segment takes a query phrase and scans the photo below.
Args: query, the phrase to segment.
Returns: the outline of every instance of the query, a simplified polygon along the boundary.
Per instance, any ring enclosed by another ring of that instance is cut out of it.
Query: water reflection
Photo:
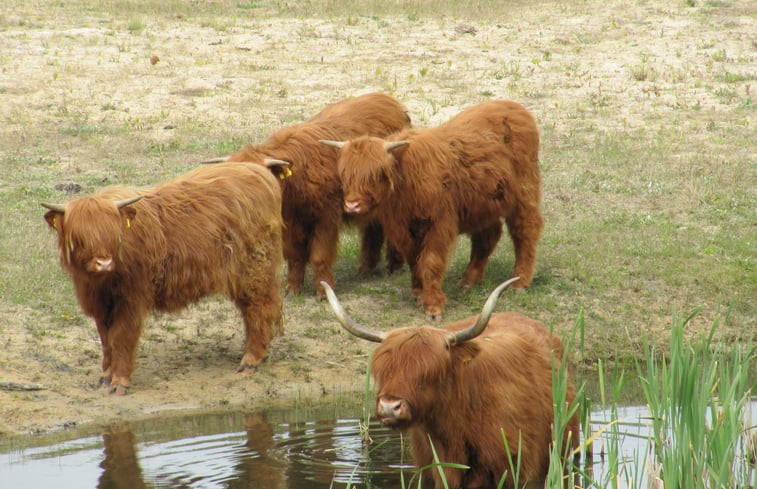
[[[360,407],[337,413],[332,409],[321,412],[294,412],[290,410],[275,410],[258,413],[219,413],[155,419],[137,423],[121,423],[110,426],[99,436],[88,436],[48,444],[44,446],[9,449],[0,445],[0,488],[33,487],[60,487],[109,489],[172,488],[225,488],[316,489],[354,487],[384,489],[401,487],[400,475],[404,470],[405,484],[409,481],[413,470],[409,453],[404,453],[399,436],[374,423],[369,426],[374,443],[370,445],[363,444],[359,420]],[[620,457],[639,470],[638,462],[649,458],[649,424],[646,408],[622,407],[615,412],[603,411],[592,413],[592,432],[600,431],[616,414],[619,421],[594,443],[594,459],[585,469],[599,483],[607,477],[606,445],[619,438],[621,449]],[[757,404],[751,403],[752,414],[757,410]]]
[[[606,487],[605,481],[609,482],[609,478],[615,471],[609,470],[611,447],[607,446],[617,441],[621,451],[616,455],[620,458],[616,463],[621,467],[627,465],[632,468],[626,471],[626,475],[631,475],[629,470],[644,470],[644,466],[651,455],[651,422],[648,409],[644,406],[623,406],[591,413],[591,433],[601,432],[602,436],[597,437],[593,445],[592,453],[585,457],[584,468],[591,479],[600,483],[600,487]],[[634,487],[646,487],[640,480]],[[641,467],[636,466],[641,462]]]
[[[126,489],[130,488],[139,489],[148,487],[144,482],[135,447],[135,438],[127,424],[117,424],[106,429],[103,435],[104,459],[100,465],[102,472],[97,485],[98,489]]]
[[[399,437],[377,424],[369,426],[375,443],[369,446],[362,443],[358,418],[288,420],[287,410],[253,414],[225,413],[156,420],[139,423],[120,423],[107,427],[100,437],[89,437],[55,443],[45,446],[10,450],[0,454],[0,488],[31,487],[65,487],[109,489],[134,488],[261,488],[281,489],[344,487],[349,484],[379,489],[399,486],[399,469],[411,470],[411,465],[403,464]]]
[[[287,488],[285,475],[288,471],[288,462],[275,456],[275,450],[274,432],[272,427],[261,414],[245,415],[243,421],[246,441],[245,446],[247,452],[245,456],[240,458],[235,471],[238,476],[225,487],[234,488],[241,488],[264,487],[274,489]]]

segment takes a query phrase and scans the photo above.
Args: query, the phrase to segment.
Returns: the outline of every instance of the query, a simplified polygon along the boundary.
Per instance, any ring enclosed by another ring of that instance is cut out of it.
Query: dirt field
[[[406,103],[416,126],[435,125],[475,102],[489,98],[511,98],[526,104],[547,131],[562,134],[577,130],[668,126],[673,119],[684,128],[692,122],[686,115],[697,110],[724,122],[740,99],[752,101],[753,84],[722,81],[722,62],[729,62],[729,73],[754,73],[757,56],[757,10],[751,1],[714,2],[589,0],[585,2],[539,2],[533,7],[514,4],[507,16],[482,20],[441,15],[296,18],[251,9],[248,17],[120,14],[72,3],[68,10],[50,2],[12,2],[0,9],[0,154],[5,158],[56,153],[51,169],[60,184],[106,175],[102,183],[117,182],[130,171],[116,164],[103,173],[102,166],[132,152],[144,171],[130,183],[147,184],[175,175],[178,167],[190,168],[198,159],[219,155],[224,148],[206,146],[207,141],[229,138],[228,152],[244,141],[260,141],[272,129],[307,117],[329,102],[360,93],[386,90]],[[139,362],[127,397],[109,396],[95,385],[99,375],[100,347],[94,325],[71,304],[21,305],[4,297],[0,303],[0,381],[41,384],[41,391],[0,390],[0,434],[28,433],[117,418],[136,418],[168,410],[252,406],[300,397],[316,398],[326,393],[362,391],[365,360],[372,348],[341,331],[324,308],[302,307],[315,299],[307,295],[287,299],[285,334],[274,342],[269,360],[252,376],[234,374],[242,350],[242,328],[234,309],[220,299],[207,301],[176,316],[160,316],[150,321],[140,341]],[[47,273],[60,275],[52,235],[46,234],[35,195],[18,212],[33,216],[40,243],[33,246],[50,256]],[[393,306],[382,299],[351,300],[350,306],[376,312]],[[702,146],[717,144],[705,132],[698,139]],[[171,152],[176,145],[190,149],[187,155]],[[754,128],[754,119],[732,122]],[[717,91],[722,84],[734,97]],[[66,327],[45,328],[52,322]],[[3,239],[19,239],[10,232]],[[12,286],[4,283],[5,297]]]

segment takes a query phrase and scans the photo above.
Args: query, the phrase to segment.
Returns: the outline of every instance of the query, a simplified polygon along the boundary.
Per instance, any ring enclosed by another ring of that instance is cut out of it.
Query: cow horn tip
[[[291,163],[287,161],[278,159],[270,158],[265,158],[264,161],[265,166],[269,168],[274,167],[278,167],[283,166],[287,167],[291,166]]]
[[[143,197],[142,195],[139,195],[132,197],[121,200],[114,202],[117,208],[120,209],[123,207],[127,206],[136,202],[142,199]]]
[[[407,140],[402,140],[400,141],[386,142],[385,145],[385,149],[388,153],[389,152],[395,149],[409,144],[411,142]]]
[[[319,140],[319,142],[325,145],[333,147],[340,149],[347,143],[343,141],[323,140]]]
[[[218,157],[205,160],[201,161],[200,164],[211,164],[220,163],[228,161],[229,156],[225,156],[223,157]]]
[[[41,202],[40,201],[40,205],[50,210],[58,212],[65,213],[65,206],[60,204]]]

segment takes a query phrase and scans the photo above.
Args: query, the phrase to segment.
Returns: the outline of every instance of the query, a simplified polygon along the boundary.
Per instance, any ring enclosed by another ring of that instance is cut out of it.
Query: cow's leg
[[[414,462],[417,468],[431,466],[434,462],[434,456],[431,450],[427,433],[424,429],[417,428],[410,430],[409,435],[410,441],[412,448],[412,453]],[[424,470],[421,475],[422,479],[422,487],[432,487],[434,483],[433,472],[437,471],[434,467],[430,470]]]
[[[404,259],[400,251],[393,245],[387,241],[386,244],[386,255],[387,269],[390,274],[396,271],[401,269],[404,263]]]
[[[479,489],[487,487],[496,487],[488,482],[486,475],[483,470],[477,469],[474,467],[466,471],[463,478],[464,482],[461,487],[465,489]]]
[[[276,283],[275,275],[271,274],[270,280],[258,280],[255,285],[248,284],[245,295],[234,299],[236,305],[242,316],[245,329],[245,342],[244,353],[237,372],[242,373],[252,372],[266,358],[270,344],[274,335],[280,333],[283,319],[281,298]]]
[[[361,242],[358,273],[367,274],[374,271],[380,260],[382,247],[384,239],[384,234],[381,225],[378,221],[372,221],[363,226],[360,230],[361,236]]]
[[[415,298],[418,306],[422,305],[421,300],[423,285],[418,266],[418,250],[413,250],[408,257],[408,264],[410,265],[411,277],[411,296]]]
[[[514,214],[507,219],[508,229],[514,245],[515,259],[514,275],[521,279],[512,286],[515,288],[529,288],[534,272],[538,242],[543,226],[543,219],[538,205],[532,206],[520,205]]]
[[[284,227],[283,238],[283,255],[287,263],[287,278],[286,293],[299,294],[302,290],[304,281],[305,271],[308,259],[308,253],[310,237],[300,224],[293,222]]]
[[[101,343],[102,355],[102,373],[97,386],[108,386],[111,384],[112,376],[111,361],[112,363],[112,352],[108,340],[108,327],[104,319],[96,319],[95,321]]]
[[[338,242],[339,222],[335,220],[323,219],[318,224],[314,231],[310,251],[310,264],[313,270],[313,282],[316,289],[317,297],[320,301],[325,298],[325,291],[320,284],[321,281],[326,281],[333,289],[335,286],[335,281],[332,273],[332,269],[337,250]]]
[[[440,440],[432,435],[431,441],[434,445],[434,449],[439,461],[443,463],[455,463],[469,465],[464,443],[460,438]],[[462,485],[464,472],[460,469],[449,467],[443,467],[444,479],[436,468],[431,469],[434,479],[434,485],[435,489],[454,488],[459,488],[468,487]],[[429,440],[425,441],[428,445]]]
[[[466,287],[474,285],[482,280],[489,258],[497,244],[502,234],[502,224],[498,221],[496,224],[472,234],[471,237],[471,251],[469,263],[459,283],[460,286]]]
[[[130,384],[130,378],[136,366],[136,349],[144,318],[144,314],[138,309],[134,310],[125,306],[115,318],[112,324],[108,329],[108,336],[107,340],[112,353],[111,368],[112,375],[109,392],[119,395],[125,395]]]
[[[456,235],[451,230],[441,228],[428,232],[425,238],[423,247],[418,257],[417,265],[417,274],[422,286],[421,301],[428,321],[441,322],[446,299],[441,287],[442,280],[447,266],[450,251]]]

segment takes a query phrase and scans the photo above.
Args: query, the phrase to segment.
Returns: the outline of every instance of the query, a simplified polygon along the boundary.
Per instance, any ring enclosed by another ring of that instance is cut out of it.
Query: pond
[[[28,487],[97,488],[258,488],[317,489],[353,487],[402,488],[401,476],[407,486],[413,472],[412,460],[399,435],[384,428],[373,419],[366,430],[373,441],[370,445],[363,442],[362,409],[359,403],[339,402],[253,412],[210,412],[152,419],[111,425],[97,432],[66,431],[62,433],[0,443],[0,488]],[[648,422],[646,408],[637,406],[618,407],[622,458],[633,459],[648,449]],[[598,481],[606,470],[603,456],[605,438],[601,437],[594,443],[594,457],[589,469]],[[600,411],[592,413],[592,431],[598,431],[611,413]],[[757,402],[751,404],[752,417],[757,418]]]

